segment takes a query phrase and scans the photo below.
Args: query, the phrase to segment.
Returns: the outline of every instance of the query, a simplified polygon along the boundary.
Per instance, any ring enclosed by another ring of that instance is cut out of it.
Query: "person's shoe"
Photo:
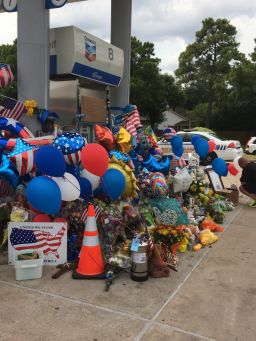
[[[249,206],[254,207],[256,207],[256,199],[255,201],[249,204]]]

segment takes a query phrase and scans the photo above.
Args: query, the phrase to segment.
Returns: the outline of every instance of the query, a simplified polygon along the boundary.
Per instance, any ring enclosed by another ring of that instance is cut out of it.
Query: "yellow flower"
[[[26,100],[24,103],[25,108],[26,106],[27,112],[26,114],[30,117],[32,117],[34,112],[34,109],[37,108],[37,102],[34,100]]]
[[[33,110],[34,109],[30,108],[28,109],[26,114],[30,117],[34,116],[33,115]]]
[[[165,236],[169,234],[169,230],[167,229],[161,229],[160,231],[159,229],[159,234],[164,235],[165,235]]]

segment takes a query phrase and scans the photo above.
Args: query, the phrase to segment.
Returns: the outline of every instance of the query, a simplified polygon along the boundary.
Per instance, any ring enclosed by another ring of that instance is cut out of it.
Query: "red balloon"
[[[234,163],[229,163],[228,168],[229,173],[234,176],[235,176],[240,172],[235,168]]]
[[[32,221],[35,222],[52,222],[51,218],[47,215],[45,214],[39,214],[35,216]]]
[[[95,143],[91,143],[89,144],[88,144],[82,149],[81,154],[81,161],[83,166],[86,170],[94,175],[99,176],[103,176],[103,175],[106,171],[108,169],[109,157],[107,152],[104,147],[103,147],[99,144]]]
[[[216,146],[216,144],[214,140],[210,140],[208,141],[209,149],[209,153],[213,152],[215,150]]]
[[[95,135],[97,140],[105,149],[109,151],[114,149],[114,143],[115,143],[113,134],[112,133],[109,128],[99,125],[95,125]]]
[[[64,218],[60,217],[56,218],[52,221],[54,222],[58,223],[57,222],[61,223],[62,222],[66,223],[68,221]]]

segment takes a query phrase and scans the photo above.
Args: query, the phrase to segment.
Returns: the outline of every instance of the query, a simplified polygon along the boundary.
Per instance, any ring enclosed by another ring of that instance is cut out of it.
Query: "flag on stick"
[[[4,98],[4,100],[2,104],[3,108],[3,109],[0,110],[0,115],[1,117],[10,118],[17,120],[19,120],[21,117],[27,110],[22,102],[16,100],[8,97],[3,96]]]

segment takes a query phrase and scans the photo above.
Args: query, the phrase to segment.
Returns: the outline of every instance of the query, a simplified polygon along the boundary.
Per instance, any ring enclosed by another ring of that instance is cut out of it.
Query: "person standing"
[[[253,199],[253,203],[249,204],[251,207],[256,207],[256,163],[254,162],[249,162],[246,158],[242,157],[238,160],[239,165],[242,169],[242,175],[240,179],[241,185],[239,188],[240,192]]]

